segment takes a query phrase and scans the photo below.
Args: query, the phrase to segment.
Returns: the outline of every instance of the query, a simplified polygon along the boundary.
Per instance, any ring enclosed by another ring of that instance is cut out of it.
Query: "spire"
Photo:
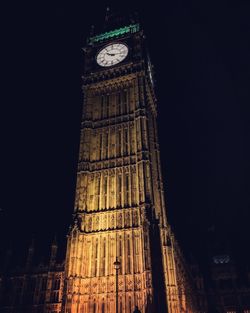
[[[49,263],[49,267],[51,267],[55,265],[57,253],[58,246],[57,244],[56,233],[52,241],[51,246],[50,258]]]
[[[106,10],[104,24],[104,31],[107,31],[130,25],[131,24],[138,22],[138,18],[137,13],[133,13],[133,14],[126,12],[127,13],[122,12],[122,13],[117,11],[111,10],[110,7],[107,7]]]
[[[27,271],[30,267],[32,263],[34,254],[34,238],[32,238],[31,242],[28,248],[27,259],[26,258],[26,263],[25,267]]]
[[[104,23],[104,28],[103,26],[104,30],[107,30],[111,16],[111,12],[109,7],[106,8]]]
[[[51,246],[56,246],[57,248],[57,241],[56,234],[55,234],[51,244]]]
[[[95,29],[94,25],[91,25],[90,33],[90,37],[94,36]]]
[[[105,19],[105,23],[107,23],[110,15],[110,9],[108,6],[106,9]]]

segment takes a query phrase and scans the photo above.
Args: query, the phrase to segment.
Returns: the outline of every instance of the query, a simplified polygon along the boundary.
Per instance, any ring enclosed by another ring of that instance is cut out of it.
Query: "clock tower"
[[[105,31],[90,36],[84,49],[85,59],[84,64],[83,87],[84,100],[83,105],[75,203],[72,225],[68,236],[65,272],[65,280],[63,312],[72,313],[132,313],[136,307],[143,313],[150,312],[180,312],[180,302],[178,294],[176,267],[173,246],[173,237],[167,222],[157,132],[157,103],[155,95],[151,66],[145,44],[145,37],[139,22],[131,18],[124,20],[108,14],[106,18]]]

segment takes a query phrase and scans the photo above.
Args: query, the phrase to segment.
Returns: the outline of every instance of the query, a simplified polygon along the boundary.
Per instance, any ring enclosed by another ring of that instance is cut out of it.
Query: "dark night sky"
[[[249,225],[250,211],[250,109],[249,85],[250,71],[249,51],[250,7],[248,1],[237,1],[233,4],[228,1],[198,1],[174,0],[148,3],[135,1],[120,2],[120,11],[130,10],[138,12],[143,22],[152,61],[155,66],[159,116],[159,131],[163,172],[168,208],[168,217],[182,245],[197,256],[206,254],[208,243],[214,240],[220,244],[222,250],[231,245],[234,254],[242,260],[249,254],[243,246],[250,245]],[[83,55],[81,50],[89,33],[91,24],[102,25],[107,4],[100,1],[81,2],[51,1],[50,4],[33,2],[28,4],[11,2],[2,9],[1,62],[2,89],[1,93],[0,122],[1,149],[0,176],[1,239],[6,245],[12,237],[14,245],[25,246],[33,233],[42,248],[46,246],[56,232],[63,242],[72,217],[82,99],[81,82]],[[118,8],[117,1],[110,1],[111,8]],[[215,228],[215,234],[207,231]]]

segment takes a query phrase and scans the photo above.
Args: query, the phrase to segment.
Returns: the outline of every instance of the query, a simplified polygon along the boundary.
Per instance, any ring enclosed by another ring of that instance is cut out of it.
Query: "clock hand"
[[[115,56],[115,54],[112,54],[107,52],[107,55],[111,56]]]

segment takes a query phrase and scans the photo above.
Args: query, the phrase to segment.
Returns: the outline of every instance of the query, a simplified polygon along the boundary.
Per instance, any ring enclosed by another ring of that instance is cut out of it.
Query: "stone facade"
[[[23,266],[18,266],[13,268],[9,268],[8,264],[11,260],[11,256],[8,252],[6,255],[7,259],[2,269],[0,277],[0,312],[7,313],[57,313],[61,312],[62,299],[64,280],[64,262],[59,263],[56,261],[57,245],[54,241],[51,248],[50,258],[46,264],[42,263],[35,265],[33,261],[34,249],[34,245],[29,246],[26,262]]]
[[[74,215],[74,220],[68,237],[65,267],[65,296],[63,306],[63,313],[100,312],[110,313],[118,311],[122,313],[131,313],[137,305],[141,312],[195,312],[195,297],[187,294],[195,288],[190,286],[191,280],[184,274],[186,269],[177,244],[167,221],[160,161],[160,152],[157,133],[157,103],[155,95],[151,64],[146,50],[145,37],[140,25],[136,24],[131,26],[123,25],[119,28],[91,38],[85,48],[85,67],[83,79],[83,87],[84,99],[81,126],[80,145]],[[118,42],[128,46],[129,53],[125,60],[115,66],[100,67],[96,62],[96,56],[101,49]],[[114,265],[116,258],[120,261],[118,280],[118,302],[116,306],[116,281]]]

